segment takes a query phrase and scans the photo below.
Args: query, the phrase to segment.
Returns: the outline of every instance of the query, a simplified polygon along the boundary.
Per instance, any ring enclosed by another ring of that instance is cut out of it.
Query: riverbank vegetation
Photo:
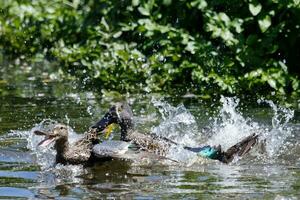
[[[0,46],[2,50],[2,58],[13,59],[17,58],[27,62],[40,62],[45,59],[56,62],[63,72],[82,80],[86,86],[97,88],[122,92],[127,91],[166,92],[177,91],[183,93],[189,92],[202,95],[212,96],[216,94],[235,95],[243,94],[278,95],[298,96],[299,94],[300,22],[300,0],[287,0],[283,1],[273,0],[261,1],[253,0],[249,1],[201,0],[164,0],[160,1],[150,0],[81,0],[55,0],[51,1],[43,0],[36,1],[26,0],[7,0],[0,2]]]

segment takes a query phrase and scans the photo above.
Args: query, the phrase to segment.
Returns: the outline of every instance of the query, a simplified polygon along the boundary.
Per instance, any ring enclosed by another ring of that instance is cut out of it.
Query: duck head
[[[68,128],[66,125],[62,124],[59,124],[55,125],[51,132],[45,132],[37,130],[33,133],[37,135],[45,136],[45,139],[40,142],[39,142],[38,146],[47,146],[52,143],[57,141],[66,142],[68,141]]]
[[[98,132],[102,132],[106,130],[107,128],[110,129],[110,125],[114,124],[118,124],[120,126],[121,130],[121,140],[125,141],[127,136],[128,131],[132,130],[133,128],[133,123],[132,121],[133,115],[132,111],[130,107],[127,103],[123,102],[119,102],[112,106],[102,119],[92,126],[92,128],[96,128]]]

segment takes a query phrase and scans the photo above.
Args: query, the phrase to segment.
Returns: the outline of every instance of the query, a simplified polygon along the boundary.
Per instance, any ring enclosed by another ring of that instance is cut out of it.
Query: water
[[[226,165],[215,161],[203,159],[182,164],[172,164],[168,165],[155,162],[132,162],[117,160],[96,163],[90,166],[74,165],[53,165],[55,153],[52,149],[38,148],[37,143],[42,139],[32,134],[35,129],[50,129],[55,122],[61,122],[70,125],[71,141],[75,141],[91,125],[105,113],[116,98],[113,94],[108,93],[103,97],[96,93],[77,89],[73,84],[41,80],[31,80],[26,79],[19,82],[1,82],[0,88],[2,92],[0,108],[0,198],[9,199],[25,198],[34,199],[46,199],[50,198],[67,199],[92,199],[96,198],[119,199],[157,199],[161,198],[188,199],[298,199],[300,195],[300,161],[299,156],[300,150],[299,139],[300,121],[298,108],[287,109],[270,100],[264,99],[259,99],[247,105],[243,99],[223,97],[212,102],[205,102],[196,98],[166,97],[157,94],[141,95],[128,94],[127,99],[132,104],[137,129],[144,132],[154,132],[159,135],[168,137],[182,145],[196,146],[200,144],[221,144],[224,150],[249,134],[255,133],[260,134],[260,142],[266,145],[265,150],[258,147],[254,148],[248,156],[235,159],[233,163]],[[171,152],[180,159],[189,157],[178,148]],[[120,135],[114,133],[115,139]]]

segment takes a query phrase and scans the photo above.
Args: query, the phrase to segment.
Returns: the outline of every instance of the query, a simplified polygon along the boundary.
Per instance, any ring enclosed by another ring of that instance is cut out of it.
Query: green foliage
[[[298,0],[277,1],[273,0],[261,1],[253,0],[249,1],[201,0],[182,0],[178,1],[166,0],[161,1],[149,0],[127,0],[123,1],[113,0],[87,0],[83,1],[75,0],[34,1],[26,0],[9,0],[0,2],[0,44],[4,49],[6,55],[21,55],[38,60],[45,58],[58,60],[65,71],[83,80],[88,84],[98,88],[125,91],[141,89],[145,91],[187,91],[203,94],[239,94],[248,93],[269,94],[273,92],[280,94],[296,94],[300,93],[298,75],[300,51],[300,6]]]

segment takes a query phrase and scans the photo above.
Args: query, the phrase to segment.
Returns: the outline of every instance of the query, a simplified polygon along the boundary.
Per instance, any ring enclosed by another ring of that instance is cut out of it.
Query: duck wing
[[[113,140],[109,140],[111,141],[103,141],[102,143],[94,145],[92,149],[93,154],[97,157],[100,158],[119,158],[128,151],[129,147],[132,144],[129,142],[119,141]]]
[[[93,142],[93,137],[89,137],[91,134],[88,132],[86,132],[82,138],[77,141],[71,146],[69,147],[68,151],[64,153],[64,157],[66,161],[72,164],[77,164],[86,162],[90,160],[92,152]]]
[[[93,146],[92,152],[94,157],[98,159],[118,159],[130,161],[138,165],[142,165],[146,164],[148,166],[154,164],[161,164],[178,162],[173,160],[169,159],[148,151],[144,151],[134,144],[130,142],[119,141],[113,140],[109,140],[111,141],[104,141],[101,143]]]
[[[143,134],[137,131],[134,131],[127,136],[127,139],[138,146],[139,148],[148,152],[156,154],[160,156],[165,156],[169,150],[169,149],[174,142],[169,142],[172,140],[163,139],[162,137],[156,136],[152,134]]]
[[[71,146],[68,151],[63,154],[65,161],[71,164],[79,164],[87,162],[90,159],[91,155],[91,149],[86,146]]]
[[[254,134],[251,135],[245,138],[241,141],[229,148],[226,152],[222,152],[222,155],[219,160],[225,163],[228,163],[232,161],[235,156],[242,156],[249,152],[253,146],[257,143],[258,139],[258,135]]]

